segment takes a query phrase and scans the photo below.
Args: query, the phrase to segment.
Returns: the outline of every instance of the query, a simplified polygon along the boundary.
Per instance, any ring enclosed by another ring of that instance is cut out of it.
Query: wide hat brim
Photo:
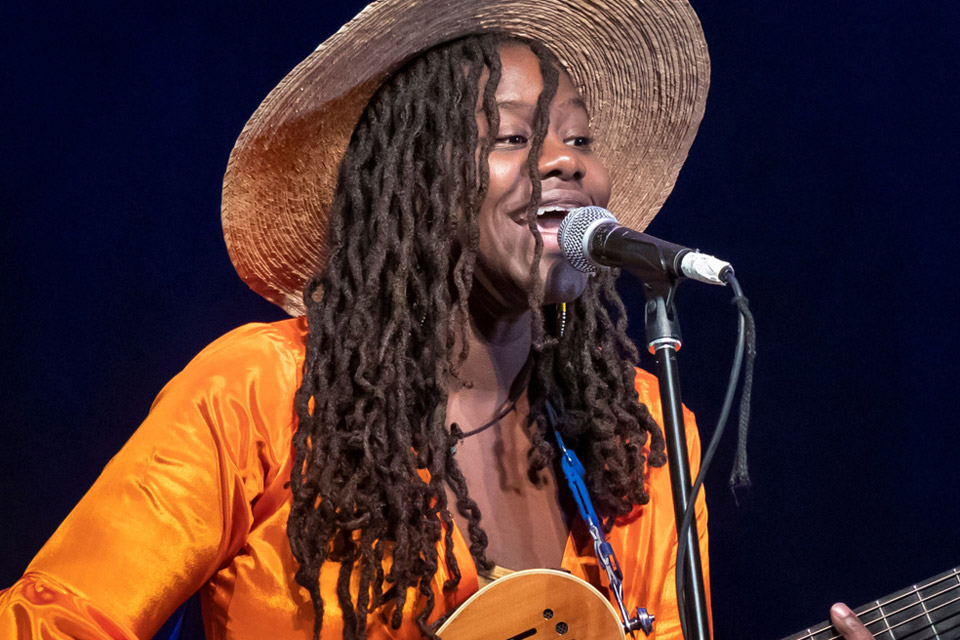
[[[327,230],[340,161],[359,116],[378,86],[408,60],[429,47],[481,30],[495,30],[543,42],[557,55],[588,105],[595,152],[610,172],[614,191],[610,206],[622,223],[640,231],[653,219],[672,189],[702,119],[709,82],[709,59],[702,30],[694,11],[685,0],[382,0],[371,4],[300,63],[273,89],[247,122],[230,156],[223,184],[222,220],[226,245],[237,272],[253,290],[293,315],[304,314],[303,287],[324,265],[328,254]]]

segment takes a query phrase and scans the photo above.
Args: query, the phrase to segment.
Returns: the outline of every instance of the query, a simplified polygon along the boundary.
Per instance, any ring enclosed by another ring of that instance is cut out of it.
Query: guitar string
[[[903,625],[918,619],[927,615],[925,612],[899,622],[893,625],[888,625],[884,619],[879,619],[866,624],[865,626],[879,622],[885,622],[886,628],[878,631],[878,633],[882,633],[889,632],[892,638],[893,637],[892,630]],[[958,597],[927,610],[929,612],[934,612],[941,608],[960,601],[960,597]],[[960,611],[947,615],[943,620],[939,620],[938,622],[942,623],[957,615],[960,615]],[[934,635],[921,640],[926,640],[937,635],[936,629],[934,631]],[[925,629],[919,629],[910,634],[916,633]],[[843,636],[837,636],[837,638],[841,638]],[[916,603],[910,606],[915,606]],[[937,623],[932,623],[931,626]]]
[[[889,625],[883,617],[863,624],[866,628],[879,623],[885,624],[885,629],[870,630],[872,634],[890,632],[892,637],[892,630],[917,619],[926,616],[928,612],[934,612],[943,607],[955,603],[960,602],[960,597],[958,597],[932,608],[926,609],[925,613],[920,614],[899,622],[893,625]],[[813,638],[817,634],[824,632],[833,627],[831,625],[797,639],[798,640],[805,640]],[[923,599],[919,602],[887,615],[893,615],[934,597],[941,594],[937,594]],[[931,623],[931,627],[938,623],[943,623],[950,618],[960,614],[960,612],[956,612],[935,623]],[[823,640],[842,640],[842,635],[832,636]]]
[[[920,638],[915,638],[912,640],[957,640],[960,636],[955,631],[960,625],[960,621],[947,628],[943,626],[949,618],[937,623],[941,625],[939,629],[934,630],[933,635]],[[899,638],[890,633],[891,640],[905,640],[918,632],[928,630],[924,628],[909,633]]]
[[[865,623],[866,628],[878,623],[883,623],[886,628],[875,630],[869,630],[874,634],[889,632],[892,637],[892,630],[903,625],[913,621],[937,610],[954,603],[960,602],[960,597],[958,597],[931,608],[925,610],[927,611],[892,625],[890,625],[882,618]],[[809,633],[796,639],[797,640],[808,640],[814,638],[815,635],[827,630],[832,627],[826,627],[816,631],[807,632]],[[926,601],[941,594],[935,594],[935,595],[927,597],[900,610],[886,615],[894,615],[899,612]],[[942,624],[951,618],[960,614],[960,612],[956,612],[946,617],[931,624],[931,627],[938,623]],[[823,640],[841,640],[843,636],[833,636]],[[936,630],[934,635],[922,640],[927,640],[937,636]]]
[[[889,633],[893,640],[897,640],[893,635],[892,631],[898,627],[924,616],[926,614],[921,614],[882,629],[874,630],[869,630],[873,634]],[[943,607],[960,601],[960,597],[927,610],[932,612]],[[947,620],[959,614],[954,613],[942,619],[930,624],[932,628],[936,624],[944,624]],[[826,631],[831,627],[806,635],[796,640],[806,640],[814,637],[814,635]],[[882,619],[878,619],[864,624],[867,627],[879,623],[884,623],[886,626],[886,621]],[[842,640],[842,635],[833,636],[823,640]],[[929,640],[938,636],[938,632],[934,629],[934,635],[920,640]],[[910,633],[914,633],[925,630],[920,629]]]
[[[955,568],[950,575],[946,575],[920,588],[928,589],[946,581],[951,581],[958,578],[958,584],[947,588],[936,593],[920,599],[921,603],[927,599],[933,598],[948,592],[953,589],[960,587],[960,572]],[[898,601],[913,595],[919,595],[919,589],[916,587],[906,593],[874,606],[859,613],[858,615],[862,615],[874,612],[884,606],[888,606]],[[903,608],[890,614],[893,615],[903,610]],[[905,607],[915,606],[916,602]]]
[[[913,595],[919,595],[919,589],[915,586],[913,590],[882,603],[860,612],[856,615],[863,615],[875,612],[883,606],[888,606],[898,601]],[[912,603],[887,615],[895,615],[911,607],[925,602],[930,599],[935,598],[959,587],[960,587],[960,581],[958,585],[949,587],[936,593],[926,596],[920,597],[918,602]],[[923,586],[922,589],[928,589],[937,585],[945,581],[956,579],[960,580],[960,570],[955,569],[948,575],[946,575]],[[816,630],[808,630],[808,635],[799,637],[795,640],[806,640],[813,637],[816,633],[821,633],[833,625],[828,625]],[[872,624],[879,621],[878,619],[867,624]],[[836,640],[836,638],[831,638],[830,640]]]
[[[960,620],[947,618],[937,623],[939,627],[933,630],[933,635],[915,639],[913,640],[957,640],[960,636],[960,630],[957,629],[960,627]],[[899,639],[893,636],[893,640],[905,640],[917,632],[912,632]],[[948,627],[943,625],[949,624],[953,625]],[[926,629],[920,629],[921,632]]]
[[[886,615],[895,615],[918,604],[922,604],[929,600],[940,596],[957,588],[957,586],[952,586],[927,596],[919,597],[918,602],[908,604],[908,605]],[[876,611],[882,606],[888,606],[897,601],[912,595],[919,595],[919,591],[915,588],[914,590],[883,603],[862,611],[857,615],[865,615]],[[827,630],[833,625],[829,624],[819,629],[813,630],[808,630],[807,636],[802,636],[795,640],[807,640],[815,635]],[[924,589],[928,589],[944,581],[957,577],[956,569],[954,574],[939,579],[923,587]],[[865,624],[874,624],[883,620],[879,619]],[[836,637],[826,640],[836,640]],[[944,604],[949,604],[955,601],[951,601]]]
[[[896,610],[887,613],[881,612],[881,618],[874,620],[866,624],[873,624],[882,620],[886,617],[890,617],[898,614],[918,605],[923,605],[926,601],[950,592],[960,587],[960,583],[956,586],[951,586],[936,593],[920,598],[919,591],[915,586],[912,591],[897,598],[876,606],[867,611],[863,611],[860,615],[872,612],[884,606],[888,606],[892,603],[912,595],[916,595],[919,601],[910,603]],[[933,583],[924,587],[925,590],[938,583]],[[957,601],[954,600],[944,604]],[[937,609],[930,609],[931,612]]]

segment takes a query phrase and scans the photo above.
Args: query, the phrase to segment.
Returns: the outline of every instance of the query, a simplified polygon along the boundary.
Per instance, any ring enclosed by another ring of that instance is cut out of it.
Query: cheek
[[[496,194],[502,193],[509,185],[509,176],[510,170],[506,163],[494,161],[492,158],[488,165],[489,171],[489,180],[487,198],[489,199]]]
[[[511,157],[497,157],[501,154],[491,154],[488,165],[489,172],[487,193],[478,215],[481,251],[487,259],[497,256],[498,261],[512,261],[522,256],[526,240],[532,241],[532,237],[525,224],[519,224],[512,218],[527,205],[530,194],[530,183],[526,176],[526,166],[522,159]]]
[[[509,208],[522,205],[530,196],[530,185],[525,162],[522,161],[521,154],[510,154],[514,157],[502,158],[501,154],[491,153],[488,162],[488,188],[485,203],[485,208],[489,205]]]
[[[587,172],[587,184],[585,185],[592,199],[598,206],[607,207],[610,199],[611,191],[611,182],[609,174],[605,166],[592,156]]]

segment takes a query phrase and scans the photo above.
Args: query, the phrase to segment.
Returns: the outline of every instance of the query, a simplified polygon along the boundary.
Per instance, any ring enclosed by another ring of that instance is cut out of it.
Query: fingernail
[[[849,618],[852,614],[851,610],[843,603],[835,603],[831,608],[831,612],[837,617],[845,620],[845,619]]]

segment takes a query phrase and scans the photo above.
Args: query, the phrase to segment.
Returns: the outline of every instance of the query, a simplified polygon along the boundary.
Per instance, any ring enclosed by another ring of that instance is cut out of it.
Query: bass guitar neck
[[[960,640],[960,566],[854,610],[877,640]],[[829,621],[790,636],[783,640],[836,640],[842,637]]]

